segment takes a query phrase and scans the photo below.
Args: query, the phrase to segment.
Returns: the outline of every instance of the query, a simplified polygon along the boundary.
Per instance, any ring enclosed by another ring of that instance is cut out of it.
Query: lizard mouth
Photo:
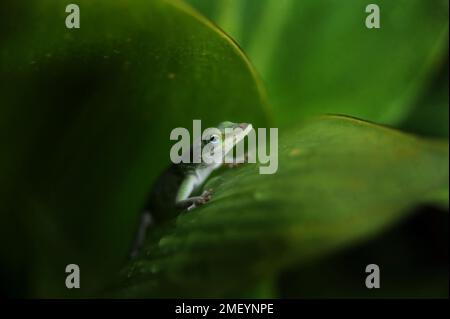
[[[240,130],[232,132],[232,135],[225,139],[225,153],[228,154],[228,153],[231,149],[245,138],[253,128],[251,124],[247,123],[237,123],[232,127],[235,129],[239,128]]]
[[[240,128],[243,130],[243,136],[246,136],[252,129],[252,125],[248,123],[239,123],[238,126]]]
[[[246,128],[250,125],[247,123],[239,123],[238,126],[239,127],[244,130],[246,130]]]
[[[240,142],[245,136],[247,136],[252,129],[252,125],[248,123],[238,123],[236,127],[241,129],[243,131],[239,133],[235,136],[235,142],[236,144]]]

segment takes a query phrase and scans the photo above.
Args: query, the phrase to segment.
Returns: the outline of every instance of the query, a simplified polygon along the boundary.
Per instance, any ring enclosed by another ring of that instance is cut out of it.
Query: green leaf
[[[248,0],[242,1],[224,0],[216,1],[200,0],[188,0],[236,39],[253,62],[265,81],[274,110],[274,115],[281,125],[294,125],[308,114],[340,113],[392,125],[399,123],[407,116],[415,101],[444,57],[448,43],[448,0],[429,1],[425,0],[382,0],[375,2],[380,8],[381,29],[368,29],[364,26],[367,14],[364,9],[370,2],[363,0],[342,1],[334,0]]]
[[[376,235],[408,214],[411,208],[448,188],[448,143],[423,139],[394,130],[355,119],[338,116],[324,116],[308,122],[297,128],[281,132],[279,144],[279,169],[274,175],[261,175],[255,163],[226,171],[209,181],[204,187],[213,189],[213,198],[207,205],[180,215],[173,222],[154,228],[142,256],[127,268],[112,290],[115,297],[233,297],[246,295],[264,282],[270,283],[286,267],[307,262]]]
[[[403,130],[414,132],[418,134],[429,136],[440,137],[444,138],[449,136],[449,61],[447,60],[442,66],[439,72],[418,100],[414,103],[413,108],[409,114],[399,126]]]
[[[65,24],[67,2],[47,0],[22,1],[8,0],[0,3],[0,20],[2,24],[0,40],[0,135],[2,139],[2,155],[0,162],[1,243],[0,260],[7,274],[16,271],[18,278],[27,278],[24,290],[16,293],[43,297],[85,294],[102,283],[103,279],[123,265],[134,232],[139,212],[154,178],[169,161],[170,131],[177,126],[192,127],[192,119],[202,119],[204,128],[225,120],[260,123],[263,127],[267,122],[267,106],[261,85],[248,61],[238,47],[221,31],[186,5],[177,1],[151,0],[95,1],[77,0],[81,13],[81,29],[66,29]],[[66,264],[80,264],[83,280],[82,289],[69,291],[64,285]],[[14,249],[9,248],[8,242],[14,242]]]

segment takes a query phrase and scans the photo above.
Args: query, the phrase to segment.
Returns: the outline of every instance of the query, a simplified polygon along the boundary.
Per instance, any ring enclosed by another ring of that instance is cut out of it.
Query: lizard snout
[[[250,125],[247,123],[239,123],[238,126],[239,127],[244,130]]]

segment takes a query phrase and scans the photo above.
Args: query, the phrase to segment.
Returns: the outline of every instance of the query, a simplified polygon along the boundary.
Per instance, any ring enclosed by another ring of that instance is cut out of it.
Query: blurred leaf
[[[116,297],[233,297],[245,295],[262,282],[270,282],[280,271],[293,264],[309,262],[350,244],[375,235],[408,214],[410,208],[430,198],[430,194],[448,189],[448,143],[425,140],[393,130],[358,120],[339,116],[323,116],[295,129],[281,132],[279,152],[279,171],[272,175],[260,175],[256,163],[227,171],[208,182],[205,188],[214,188],[214,197],[208,204],[189,213],[180,214],[174,222],[154,228],[142,257],[128,267],[114,289]]]
[[[340,113],[392,125],[398,123],[407,116],[413,104],[446,53],[445,48],[448,43],[448,0],[380,0],[376,2],[381,12],[381,29],[369,29],[365,28],[366,7],[370,2],[363,0],[342,1],[336,0],[220,0],[216,1],[202,0],[188,0],[231,35],[241,45],[265,80],[274,110],[274,114],[281,124],[293,125],[310,114],[323,113]]]
[[[439,137],[449,137],[449,65],[448,60],[442,66],[440,71],[435,77],[426,90],[414,105],[413,109],[405,120],[400,125],[400,129],[413,132],[423,135]]]
[[[7,0],[0,3],[0,97],[0,124],[3,150],[0,160],[1,243],[0,255],[1,273],[6,276],[19,269],[20,278],[26,278],[30,296],[84,295],[121,266],[125,259],[137,221],[138,214],[154,177],[169,162],[170,130],[178,126],[191,127],[193,119],[202,119],[205,126],[225,120],[254,122],[264,126],[267,122],[264,94],[251,66],[237,46],[225,35],[208,21],[178,1],[148,0],[99,1],[77,0],[81,13],[81,28],[70,30],[65,27],[67,2],[46,0],[23,1]],[[82,289],[68,291],[65,286],[65,266],[70,263],[81,265]]]
[[[430,206],[424,206],[414,210],[412,216],[368,241],[354,245],[315,261],[294,267],[282,274],[278,288],[281,297],[288,298],[448,298],[449,260],[449,216],[448,211],[439,210]],[[366,276],[365,267],[373,262],[380,267],[380,281],[381,289],[367,289],[365,285]]]

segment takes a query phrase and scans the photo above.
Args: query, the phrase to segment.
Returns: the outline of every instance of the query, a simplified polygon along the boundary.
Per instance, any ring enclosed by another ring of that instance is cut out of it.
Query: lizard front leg
[[[210,200],[212,192],[212,190],[206,190],[199,196],[195,196],[189,197],[192,193],[198,183],[198,178],[194,175],[189,175],[182,183],[177,194],[175,203],[176,207],[182,209],[186,209],[189,211],[195,208],[204,204]]]
[[[189,211],[208,202],[211,198],[212,191],[210,190],[206,190],[199,196],[195,196],[187,198],[176,203],[177,207],[179,208],[186,209]]]

